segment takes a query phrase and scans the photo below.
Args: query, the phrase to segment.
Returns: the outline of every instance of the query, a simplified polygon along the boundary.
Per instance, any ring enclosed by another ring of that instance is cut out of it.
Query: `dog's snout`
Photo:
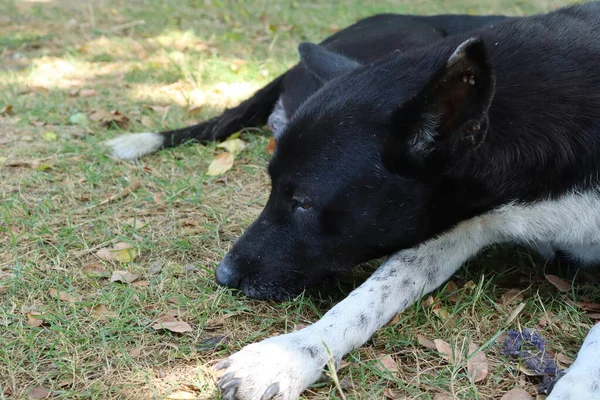
[[[232,257],[226,256],[221,262],[218,266],[215,272],[216,279],[219,284],[227,287],[236,289],[240,287],[241,281],[241,274],[234,264],[231,260]]]

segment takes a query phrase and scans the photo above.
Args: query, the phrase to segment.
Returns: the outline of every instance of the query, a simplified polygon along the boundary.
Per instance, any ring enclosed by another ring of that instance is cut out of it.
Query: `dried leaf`
[[[186,322],[182,321],[166,321],[164,322],[158,322],[154,323],[151,327],[156,330],[168,330],[172,332],[178,333],[191,332],[193,331],[192,327]]]
[[[441,307],[439,308],[435,308],[433,309],[433,313],[443,320],[448,320],[450,317],[450,315],[446,309]]]
[[[197,227],[199,226],[199,222],[196,220],[189,218],[181,221],[182,226],[189,227]]]
[[[136,282],[132,283],[132,286],[137,287],[148,287],[150,286],[150,282],[148,281],[134,281]]]
[[[144,126],[148,128],[150,128],[154,127],[154,123],[152,119],[150,117],[146,116],[142,116],[140,119],[140,123]]]
[[[106,248],[99,250],[95,255],[100,258],[107,261],[114,260],[118,261],[122,263],[126,263],[130,262],[137,257],[137,249],[131,245],[123,242],[119,242],[112,248]]]
[[[435,302],[434,298],[432,296],[428,296],[422,303],[425,308],[428,308],[432,306]]]
[[[198,395],[191,393],[179,390],[167,396],[167,399],[174,400],[196,400],[198,399]]]
[[[135,349],[133,349],[128,352],[129,356],[133,358],[137,358],[141,356],[141,349],[137,348]]]
[[[89,118],[93,121],[101,123],[104,126],[109,127],[113,125],[116,125],[122,128],[126,127],[130,119],[117,110],[113,110],[109,112],[103,110],[97,109],[90,112]]]
[[[106,270],[102,264],[98,263],[92,263],[82,267],[82,272],[88,276],[98,278],[107,278],[111,276],[110,272]]]
[[[273,155],[275,152],[277,144],[277,139],[276,141],[275,137],[271,137],[265,149],[267,153]]]
[[[532,398],[524,389],[518,388],[514,388],[506,393],[502,396],[501,400],[533,400],[533,396]]]
[[[210,176],[217,176],[223,174],[232,168],[234,161],[234,156],[230,153],[226,152],[218,155],[214,159],[209,166],[206,174]]]
[[[144,107],[158,113],[164,115],[169,111],[170,107],[171,106],[168,106],[150,105]]]
[[[573,364],[574,360],[567,356],[561,353],[558,353],[556,356],[557,361],[564,365],[569,365]]]
[[[131,226],[134,230],[138,231],[142,229],[147,226],[147,224],[137,218],[131,218],[127,219],[126,223]]]
[[[520,303],[513,311],[509,316],[506,323],[508,325],[514,321],[517,317],[523,310],[525,307],[525,303]]]
[[[6,105],[0,109],[0,115],[4,116],[9,114],[12,112],[13,108],[13,106],[11,105]]]
[[[469,374],[474,382],[476,383],[481,381],[487,377],[489,368],[487,358],[483,352],[484,351],[478,351],[479,347],[480,346],[470,341],[469,346],[469,358],[467,361],[467,369]],[[474,352],[476,354],[473,356]]]
[[[232,139],[230,139],[223,142],[217,145],[218,148],[223,148],[229,152],[235,157],[243,150],[247,147],[247,145],[243,140],[236,138]]]
[[[586,311],[600,312],[600,304],[596,303],[584,302],[576,302],[575,304],[579,307]]]
[[[91,308],[90,313],[92,316],[99,317],[103,317],[114,318],[118,316],[118,313],[110,310],[104,305],[102,303]]]
[[[400,391],[402,390],[396,389],[386,388],[383,393],[386,398],[392,400],[403,400],[407,399],[404,394],[406,392]]]
[[[161,273],[164,263],[161,261],[153,261],[148,267],[148,273],[151,275],[156,275],[160,273]]]
[[[463,288],[470,291],[474,290],[477,286],[476,283],[471,280],[469,281],[463,285]]]
[[[518,301],[519,302],[523,301],[523,296],[522,292],[518,289],[509,289],[509,290],[505,292],[502,296],[502,303],[506,305],[507,304]]]
[[[191,115],[197,114],[198,113],[203,109],[204,105],[197,105],[189,107],[188,112]]]
[[[347,367],[351,365],[352,363],[345,360],[341,360],[339,367],[339,371],[340,370]]]
[[[91,97],[96,95],[96,91],[93,89],[83,89],[79,91],[79,96],[82,97]]]
[[[156,204],[160,206],[164,206],[164,204],[165,204],[163,199],[164,193],[156,193],[153,195],[153,199]]]
[[[388,371],[393,373],[398,371],[399,367],[395,360],[390,356],[392,355],[383,355],[378,358],[378,360],[381,365],[378,365],[379,369],[383,371],[387,370]]]
[[[591,319],[596,320],[600,320],[600,313],[596,312],[590,312],[586,313],[586,316]]]
[[[430,349],[435,349],[437,348],[435,343],[431,340],[424,336],[420,334],[417,334],[417,339],[420,345]]]
[[[569,283],[562,279],[554,275],[546,275],[546,279],[560,291],[558,292],[567,292],[571,290],[571,286]]]
[[[400,314],[396,314],[390,321],[387,325],[390,326],[397,324],[400,320]]]
[[[111,282],[117,282],[128,283],[128,284],[132,283],[138,279],[139,279],[139,275],[132,274],[126,271],[114,271],[110,279]]]
[[[42,326],[45,322],[42,317],[43,317],[41,313],[39,312],[35,312],[35,311],[27,314],[28,319],[27,321],[27,325],[31,327],[38,327]]]
[[[49,288],[49,293],[52,297],[60,299],[62,301],[66,302],[73,303],[81,301],[81,299],[75,296],[63,291],[58,291],[57,289],[51,288],[50,290]]]
[[[456,365],[460,363],[462,359],[462,354],[458,351],[454,351],[450,344],[441,339],[435,339],[434,342],[435,345],[442,358],[452,364]]]
[[[30,398],[38,400],[41,399],[45,399],[50,397],[52,393],[47,389],[41,386],[35,386],[30,390],[29,394]]]

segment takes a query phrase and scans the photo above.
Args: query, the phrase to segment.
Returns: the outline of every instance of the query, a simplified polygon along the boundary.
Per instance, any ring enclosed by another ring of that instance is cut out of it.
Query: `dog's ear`
[[[325,82],[359,67],[359,63],[340,54],[332,52],[319,45],[307,42],[303,42],[298,46],[298,51],[302,62],[309,72],[322,82]]]
[[[429,81],[419,93],[403,104],[393,117],[394,129],[407,140],[405,144],[411,157],[424,160],[430,155],[440,152],[451,158],[458,157],[466,151],[473,149],[483,141],[488,127],[488,111],[494,94],[495,82],[492,69],[484,42],[478,38],[472,38],[459,45],[444,65],[431,77]]]

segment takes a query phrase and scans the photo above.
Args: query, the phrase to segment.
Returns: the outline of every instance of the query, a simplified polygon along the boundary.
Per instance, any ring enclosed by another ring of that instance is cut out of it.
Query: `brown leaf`
[[[233,154],[228,152],[224,152],[216,156],[209,166],[206,174],[209,176],[216,176],[221,175],[230,170],[234,163],[234,158]]]
[[[132,274],[126,271],[114,271],[110,279],[111,282],[117,282],[128,283],[128,284],[132,283],[138,279],[139,277],[138,275]]]
[[[88,276],[96,278],[106,278],[110,277],[110,272],[106,270],[102,264],[98,263],[93,263],[83,266],[82,268],[82,272]]]
[[[434,298],[432,296],[428,296],[422,303],[425,308],[428,308],[432,306],[435,302]]]
[[[6,105],[0,109],[0,115],[4,116],[9,114],[12,112],[13,106],[11,105]]]
[[[38,400],[39,399],[45,399],[50,397],[52,393],[47,389],[41,386],[35,386],[30,390],[29,394],[30,398]]]
[[[91,97],[96,95],[96,93],[95,89],[83,89],[79,91],[79,96],[84,97]]]
[[[187,322],[181,321],[168,321],[164,322],[158,322],[154,323],[151,327],[156,330],[162,330],[162,329],[171,331],[177,333],[192,332],[193,330],[191,326]]]
[[[28,319],[27,321],[27,325],[31,327],[38,327],[42,326],[45,322],[42,317],[42,314],[39,312],[35,312],[35,311],[27,314]]]
[[[471,280],[469,281],[463,285],[463,288],[467,290],[467,291],[471,291],[473,290],[477,287],[476,283]]]
[[[191,115],[197,114],[198,113],[203,109],[204,105],[194,105],[196,106],[192,106],[188,109],[188,113]]]
[[[148,109],[149,109],[159,114],[165,115],[169,110],[170,106],[149,105],[148,105],[144,107]]]
[[[567,292],[571,290],[571,285],[567,282],[560,278],[554,275],[546,275],[546,279],[560,291],[558,292]]]
[[[569,365],[573,364],[574,360],[567,356],[561,353],[558,353],[556,356],[557,361],[564,365]]]
[[[400,320],[400,314],[396,314],[390,321],[387,325],[390,326],[397,324]]]
[[[453,281],[449,281],[445,289],[445,293],[449,294],[448,297],[448,301],[454,303],[456,303],[458,299],[458,288],[457,284]]]
[[[403,400],[407,398],[404,395],[405,392],[401,391],[402,390],[396,389],[386,388],[383,393],[386,398],[392,400]]]
[[[436,345],[434,342],[423,335],[419,334],[417,334],[417,339],[420,345],[430,349],[436,349]]]
[[[164,206],[164,204],[165,204],[163,199],[164,193],[155,193],[153,197],[155,203],[160,206]]]
[[[351,365],[352,363],[345,360],[341,360],[339,367],[339,371],[340,370],[347,367]]]
[[[142,116],[140,119],[140,123],[144,126],[148,128],[150,128],[154,127],[154,123],[152,119],[150,117],[146,116]]]
[[[65,302],[74,303],[80,301],[82,301],[77,297],[72,295],[67,292],[62,291],[58,291],[57,289],[52,288],[48,291],[52,297],[60,299],[60,300]]]
[[[586,316],[591,319],[596,320],[600,320],[600,313],[596,312],[590,312],[586,313]]]
[[[277,139],[276,141],[275,137],[271,137],[265,149],[267,153],[273,155],[275,152],[277,144]]]
[[[501,400],[533,400],[533,399],[524,389],[518,388],[514,388],[506,393],[502,396]]]
[[[596,303],[584,302],[576,302],[575,304],[579,307],[586,311],[589,311],[600,312],[600,304]]]
[[[434,343],[438,351],[443,359],[454,365],[459,364],[462,359],[462,354],[458,351],[454,351],[450,344],[445,341],[441,339],[434,339]]]
[[[117,312],[109,310],[105,305],[101,304],[100,304],[91,308],[90,313],[92,316],[99,317],[103,317],[114,318],[118,316]]]
[[[387,370],[388,371],[393,373],[398,371],[399,367],[395,360],[390,356],[392,355],[383,355],[378,358],[378,360],[381,365],[378,365],[378,368],[383,371]]]
[[[89,118],[93,121],[98,122],[102,125],[108,127],[115,125],[125,129],[129,121],[129,118],[121,113],[119,110],[113,110],[109,112],[100,109],[96,109],[90,113]]]
[[[150,286],[150,282],[148,281],[137,281],[132,283],[132,286],[137,287],[148,287]]]
[[[199,222],[193,219],[189,218],[181,221],[182,226],[189,227],[197,227],[199,226]]]
[[[448,320],[450,317],[450,315],[448,311],[444,308],[440,308],[442,307],[438,308],[434,308],[433,310],[433,313],[443,320]]]
[[[135,348],[137,349],[133,349],[128,352],[129,356],[133,358],[137,358],[141,356],[141,349],[139,348]]]
[[[525,303],[520,303],[512,312],[509,316],[506,323],[508,325],[514,321],[517,317],[523,310],[525,307]]]
[[[484,351],[478,351],[479,345],[478,345],[470,341],[469,346],[469,357],[470,357],[467,361],[467,368],[468,372],[472,379],[475,383],[479,382],[486,378],[489,369],[488,364],[487,358],[483,352]],[[474,357],[472,355],[475,353]]]
[[[545,327],[549,325],[550,323],[554,323],[553,324],[558,322],[558,319],[555,314],[551,311],[547,311],[545,316],[541,317],[538,323],[541,327]]]
[[[519,302],[523,301],[523,297],[522,292],[518,289],[509,289],[509,290],[505,292],[502,296],[502,303],[506,305],[506,304],[510,304],[512,302]]]
[[[124,263],[130,262],[137,257],[137,249],[132,245],[128,243],[122,242],[118,242],[114,247],[110,248],[104,248],[99,250],[95,255],[99,258],[107,261],[114,260]]]

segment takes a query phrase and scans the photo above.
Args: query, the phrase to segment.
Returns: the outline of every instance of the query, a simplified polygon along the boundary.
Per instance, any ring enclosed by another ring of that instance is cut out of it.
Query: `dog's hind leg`
[[[600,399],[600,324],[596,324],[589,332],[582,346],[574,363],[558,381],[551,390],[547,400],[585,400]]]
[[[115,156],[122,159],[133,160],[163,148],[173,147],[189,141],[211,141],[222,140],[243,128],[264,126],[275,107],[281,93],[284,75],[280,76],[258,91],[250,98],[233,108],[225,110],[222,114],[193,126],[159,133],[136,133],[122,135],[105,143],[112,151]]]

